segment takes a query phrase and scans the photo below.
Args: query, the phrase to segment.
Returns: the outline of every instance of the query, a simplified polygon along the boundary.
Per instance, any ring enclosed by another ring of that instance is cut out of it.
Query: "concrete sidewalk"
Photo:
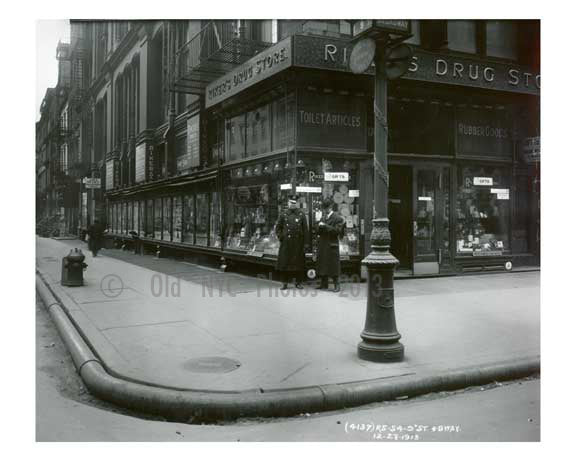
[[[58,301],[106,371],[116,378],[147,386],[182,391],[191,390],[208,393],[276,392],[349,383],[366,383],[424,376],[442,377],[461,370],[487,369],[491,364],[518,363],[539,364],[540,348],[539,272],[514,273],[395,281],[397,326],[406,349],[404,362],[394,364],[376,364],[359,360],[356,351],[366,314],[365,284],[348,284],[340,294],[309,289],[281,292],[279,283],[215,271],[191,264],[157,260],[157,271],[106,256],[106,250],[97,258],[92,258],[83,243],[37,238],[37,267]],[[85,287],[60,287],[61,258],[75,246],[80,246],[86,255]]]

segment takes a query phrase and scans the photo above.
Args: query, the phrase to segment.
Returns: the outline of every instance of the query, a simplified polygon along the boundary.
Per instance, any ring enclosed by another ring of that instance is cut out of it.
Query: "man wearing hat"
[[[305,250],[306,240],[308,233],[308,227],[306,217],[304,213],[298,206],[298,195],[289,195],[288,209],[282,212],[276,224],[275,228],[276,234],[280,242],[280,246],[276,268],[282,274],[283,290],[287,289],[289,281],[294,281],[297,289],[302,288],[303,275],[305,271]]]
[[[321,279],[321,283],[318,289],[328,289],[328,278],[331,277],[334,282],[334,291],[340,291],[339,281],[340,269],[339,238],[343,237],[345,221],[339,214],[333,211],[333,204],[331,199],[325,199],[322,203],[323,215],[321,220],[318,224],[318,233],[319,237],[318,242],[317,273]]]

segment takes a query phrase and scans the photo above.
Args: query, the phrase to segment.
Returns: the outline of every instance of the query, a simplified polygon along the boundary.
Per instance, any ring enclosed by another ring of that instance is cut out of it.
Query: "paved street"
[[[251,419],[225,425],[189,425],[146,419],[106,404],[90,396],[75,371],[69,355],[43,306],[37,302],[36,311],[37,344],[36,349],[37,408],[36,437],[38,441],[357,441],[402,441],[402,435],[414,441],[417,434],[420,441],[537,441],[540,437],[540,379],[518,381],[452,393],[444,393],[391,403],[367,405],[358,409],[282,419]],[[378,431],[372,432],[361,425],[381,426]],[[447,431],[439,431],[440,426],[448,426]]]

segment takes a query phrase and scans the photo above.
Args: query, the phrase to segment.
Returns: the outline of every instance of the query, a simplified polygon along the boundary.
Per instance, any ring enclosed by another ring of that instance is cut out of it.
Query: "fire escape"
[[[199,95],[203,95],[205,89],[208,84],[272,45],[272,43],[262,41],[254,22],[245,20],[208,21],[196,35],[176,52],[176,57],[173,87],[175,91]]]

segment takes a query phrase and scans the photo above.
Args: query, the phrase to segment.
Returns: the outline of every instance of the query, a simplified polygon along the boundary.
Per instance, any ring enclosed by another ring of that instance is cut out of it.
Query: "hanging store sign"
[[[229,73],[207,86],[205,94],[205,106],[208,108],[277,73],[288,68],[292,65],[292,37],[287,38],[265,50],[239,66]]]
[[[83,182],[85,186],[86,189],[100,189],[101,185],[101,179],[99,178],[83,178]]]
[[[280,190],[291,190],[292,188],[292,184],[281,184],[280,186]]]
[[[343,182],[348,182],[349,180],[349,173],[347,172],[325,172],[324,175],[324,181]]]
[[[108,160],[106,163],[106,190],[112,190],[114,187],[114,165],[115,161],[113,160]]]
[[[523,141],[522,146],[522,153],[525,163],[531,164],[540,162],[540,136],[527,138]]]
[[[196,167],[200,165],[200,115],[196,115],[191,117],[187,121],[187,154],[189,165],[192,167]]]
[[[352,198],[355,198],[360,196],[360,191],[358,190],[349,190],[349,192],[348,196]]]
[[[136,146],[135,155],[135,182],[138,183],[146,181],[146,145],[147,144],[143,143]]]

